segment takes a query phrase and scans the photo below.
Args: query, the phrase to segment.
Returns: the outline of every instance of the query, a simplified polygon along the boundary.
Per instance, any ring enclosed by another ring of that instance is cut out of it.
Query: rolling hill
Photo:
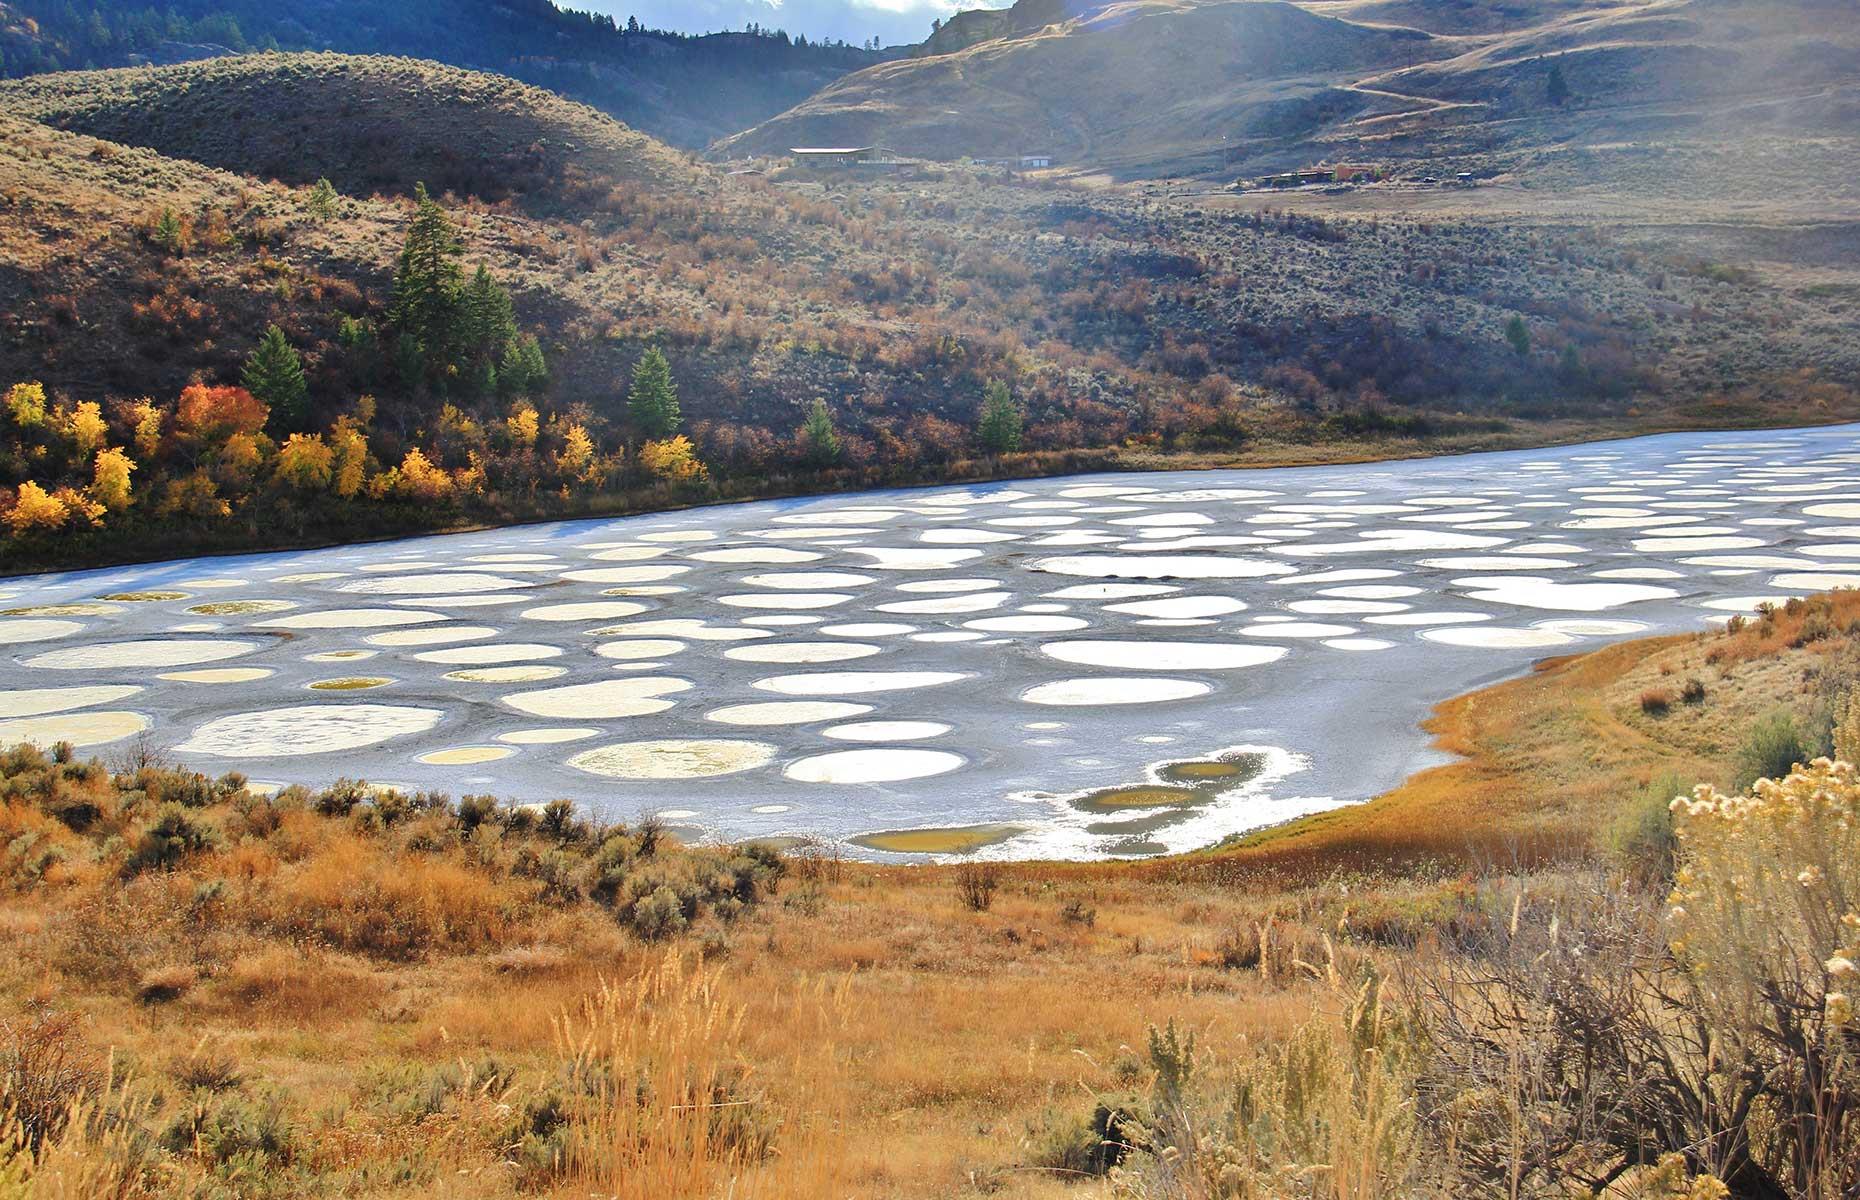
[[[279,3],[274,0],[172,0],[157,9],[107,0],[0,0],[0,75],[15,76],[61,70],[157,64],[258,50],[327,50],[352,54],[408,56],[517,77],[587,102],[662,140],[693,149],[774,115],[848,72],[884,60],[888,53],[840,44],[811,43],[775,30],[690,36],[634,27],[607,16],[565,11],[546,0],[318,0],[314,3]]]
[[[1386,0],[1286,3],[1275,0],[1120,0],[1050,24],[1051,4],[950,22],[984,38],[950,37],[951,52],[881,64],[837,81],[803,104],[716,147],[720,155],[779,154],[792,145],[883,143],[904,155],[938,159],[1048,151],[1076,172],[1104,171],[1122,178],[1240,175],[1353,158],[1500,173],[1546,148],[1605,137],[1726,145],[1750,132],[1851,134],[1860,88],[1860,39],[1830,0],[1631,0],[1621,3],[1544,0],[1494,5]]]

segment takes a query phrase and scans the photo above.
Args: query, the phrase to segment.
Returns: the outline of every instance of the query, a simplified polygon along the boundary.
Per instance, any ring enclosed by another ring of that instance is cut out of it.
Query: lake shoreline
[[[1073,476],[1177,471],[1268,470],[1307,467],[1331,467],[1452,458],[1486,453],[1596,445],[1666,434],[1825,428],[1860,421],[1860,409],[1821,420],[1805,420],[1802,413],[1776,413],[1769,421],[1653,421],[1619,426],[1613,422],[1574,422],[1524,431],[1480,432],[1426,440],[1309,443],[1267,442],[1236,452],[1177,451],[1124,447],[1054,451],[1007,460],[966,460],[960,465],[984,467],[969,471],[953,470],[934,479],[856,481],[853,486],[779,488],[652,506],[628,506],[625,493],[609,494],[620,502],[604,507],[600,497],[580,510],[520,515],[507,520],[467,520],[435,525],[412,523],[372,534],[248,540],[228,539],[206,546],[190,545],[183,539],[161,539],[155,552],[96,553],[72,559],[28,559],[20,565],[0,562],[0,582],[43,575],[153,565],[181,558],[200,560],[363,546],[422,537],[475,533],[579,521],[667,515],[758,502],[852,496],[870,492],[928,490],[962,485],[1057,480]]]

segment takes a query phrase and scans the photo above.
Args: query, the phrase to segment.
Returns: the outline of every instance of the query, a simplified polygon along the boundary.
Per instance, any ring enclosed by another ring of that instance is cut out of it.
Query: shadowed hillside
[[[0,75],[171,62],[258,50],[314,50],[410,56],[509,75],[573,96],[672,143],[696,148],[780,112],[846,73],[884,59],[884,52],[839,44],[812,43],[776,30],[690,36],[638,27],[608,15],[563,10],[546,0],[322,0],[305,4],[260,0],[175,0],[157,7],[98,0],[0,0]]]

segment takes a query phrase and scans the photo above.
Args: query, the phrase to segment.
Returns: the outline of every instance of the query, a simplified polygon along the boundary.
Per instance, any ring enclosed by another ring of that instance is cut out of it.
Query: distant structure
[[[1002,157],[975,157],[968,160],[977,166],[1001,168],[1024,171],[1047,169],[1053,165],[1053,156],[1044,153]]]
[[[1022,154],[1019,159],[1020,169],[1025,170],[1046,169],[1052,167],[1052,157],[1048,154]]]
[[[1265,177],[1257,181],[1256,186],[1267,188],[1289,188],[1320,184],[1376,182],[1388,179],[1390,172],[1386,166],[1370,164],[1339,164],[1304,168]]]
[[[890,169],[903,165],[907,161],[888,148],[877,146],[860,147],[792,147],[788,153],[795,159],[797,165],[824,170],[866,168]]]

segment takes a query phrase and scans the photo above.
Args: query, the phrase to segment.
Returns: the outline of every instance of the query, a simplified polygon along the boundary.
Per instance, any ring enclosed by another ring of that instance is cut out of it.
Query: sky
[[[860,44],[877,35],[885,45],[920,42],[930,34],[932,21],[965,8],[1005,7],[1010,0],[558,0],[564,7],[610,13],[621,20],[634,15],[646,26],[696,33],[741,29],[751,22],[807,36],[810,40],[834,38]]]

